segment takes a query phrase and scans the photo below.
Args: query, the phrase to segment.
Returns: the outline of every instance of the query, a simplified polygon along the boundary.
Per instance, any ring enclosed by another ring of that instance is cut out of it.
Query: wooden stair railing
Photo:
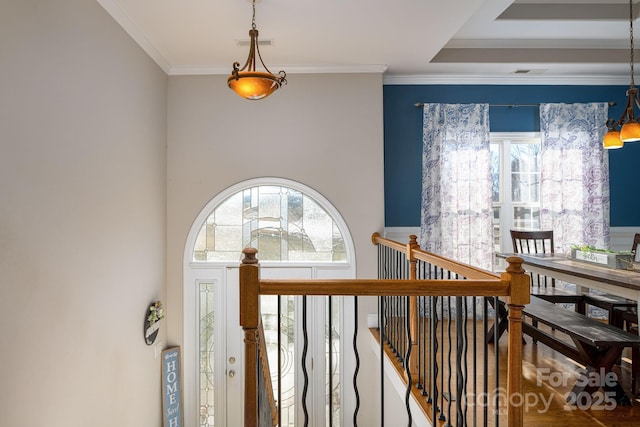
[[[481,269],[459,263],[437,255],[418,250],[415,238],[407,245],[384,239],[377,233],[371,238],[374,244],[384,244],[406,252],[410,262],[420,259],[440,266],[463,275],[466,279],[415,279],[415,269],[410,279],[299,279],[261,280],[256,248],[247,248],[243,250],[244,257],[240,269],[240,324],[244,330],[245,353],[244,427],[255,427],[259,426],[257,389],[258,341],[260,319],[259,300],[260,295],[364,296],[407,296],[415,302],[415,298],[423,296],[451,296],[504,297],[509,308],[508,369],[507,396],[522,395],[522,310],[529,301],[529,277],[522,268],[522,259],[515,257],[507,258],[508,268],[499,276]],[[507,426],[512,427],[523,427],[523,405],[509,405],[507,409]],[[417,321],[417,313],[411,315],[411,322]]]

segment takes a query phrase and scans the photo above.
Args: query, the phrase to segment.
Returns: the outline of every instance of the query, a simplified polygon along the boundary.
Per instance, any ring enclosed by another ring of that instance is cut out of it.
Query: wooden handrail
[[[439,255],[424,251],[418,245],[411,247],[411,252],[407,254],[408,258],[414,258],[432,264],[437,265],[443,268],[467,277],[469,279],[479,280],[497,277],[495,273],[473,266],[461,263],[444,257]],[[372,234],[372,242],[376,245],[382,245],[403,252],[407,252],[407,246],[391,240],[384,238],[378,233]],[[411,235],[409,239],[416,239],[416,235]]]
[[[490,296],[509,296],[510,283],[496,276],[494,280],[430,279],[421,280],[385,279],[268,279],[260,280],[257,291],[262,295],[299,295],[344,296]]]

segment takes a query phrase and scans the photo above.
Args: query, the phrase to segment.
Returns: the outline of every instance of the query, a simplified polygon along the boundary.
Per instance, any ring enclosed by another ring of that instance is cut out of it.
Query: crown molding
[[[146,36],[133,22],[122,8],[112,0],[96,0],[129,35],[156,63],[166,74],[169,74],[171,67],[169,63],[163,55],[155,47]]]
[[[369,65],[345,66],[299,66],[277,65],[269,65],[269,69],[274,72],[281,70],[285,70],[288,75],[293,74],[344,74],[373,73],[382,74],[387,70],[387,65],[373,64]],[[222,67],[214,66],[171,67],[168,73],[170,75],[229,75],[232,70],[232,65]]]
[[[532,75],[527,76],[523,75],[487,75],[483,76],[477,75],[454,75],[450,74],[442,75],[388,75],[383,77],[383,85],[501,85],[629,85],[629,76],[585,76],[577,75],[573,76],[569,75],[564,76]]]

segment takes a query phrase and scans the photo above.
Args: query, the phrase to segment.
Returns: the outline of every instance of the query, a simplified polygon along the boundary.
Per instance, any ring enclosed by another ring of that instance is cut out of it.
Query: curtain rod
[[[489,104],[490,107],[507,107],[511,108],[522,107],[539,107],[540,103],[536,104]],[[415,103],[414,106],[418,108],[419,108],[423,107],[425,103]],[[608,104],[611,107],[616,105],[616,101],[609,101]]]

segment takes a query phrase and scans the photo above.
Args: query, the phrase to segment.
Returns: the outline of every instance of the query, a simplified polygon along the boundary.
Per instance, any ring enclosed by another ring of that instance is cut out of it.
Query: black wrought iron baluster
[[[385,417],[384,408],[385,406],[384,401],[384,342],[386,333],[385,328],[386,321],[385,316],[385,297],[379,297],[378,322],[379,340],[380,362],[379,368],[380,372],[380,413],[381,427],[384,427],[384,421]],[[378,278],[382,279],[386,278],[386,268],[388,261],[387,252],[388,254],[387,248],[379,244],[378,257],[379,257],[378,262],[379,266],[378,273]]]
[[[353,417],[353,426],[357,427],[357,416],[359,411],[360,403],[360,399],[359,392],[357,384],[357,377],[359,372],[360,366],[360,360],[358,348],[357,344],[358,328],[358,297],[354,295],[354,322],[353,347],[355,358],[355,366],[353,378],[353,385],[355,396],[356,401],[355,406]]]
[[[494,396],[495,402],[494,407],[495,423],[495,427],[499,427],[499,395],[498,391],[500,387],[499,382],[499,329],[497,326],[499,323],[499,312],[498,307],[500,302],[497,296],[494,299],[494,325],[496,325],[494,328],[494,344],[495,362],[495,387]]]
[[[437,354],[439,345],[438,336],[438,316],[437,312],[438,296],[430,296],[432,314],[431,331],[431,336],[433,339],[431,358],[431,377],[430,382],[432,401],[432,420],[436,420],[437,415],[439,410],[438,405],[438,386],[437,382],[438,376],[438,365]]]
[[[406,350],[406,355],[404,361],[405,372],[407,377],[407,385],[405,395],[405,405],[407,413],[408,419],[408,427],[411,427],[413,422],[412,417],[410,406],[410,400],[412,384],[412,378],[410,370],[411,342],[411,335],[410,314],[409,312],[410,308],[410,304],[408,303],[409,297],[404,297],[406,310],[405,313],[405,319],[406,339],[407,343]]]
[[[429,352],[427,354],[429,355],[428,362],[428,377],[429,379],[425,387],[428,393],[427,402],[432,403],[434,407],[438,403],[433,401],[433,388],[432,386],[434,381],[433,362],[436,357],[436,351],[434,350],[433,343],[436,338],[432,325],[434,325],[435,313],[433,297],[428,297],[429,305],[428,310],[429,328],[429,333],[427,343]],[[431,264],[427,264],[427,275],[428,279],[432,279],[433,266]]]
[[[473,318],[472,341],[472,348],[473,360],[472,367],[473,387],[473,391],[472,395],[474,404],[473,405],[473,410],[472,423],[473,427],[477,427],[477,405],[475,404],[477,399],[477,355],[478,357],[477,348],[477,301],[478,303],[477,297],[474,296],[472,299],[473,306],[472,307]]]
[[[386,332],[385,330],[386,326],[386,297],[378,297],[379,304],[378,313],[378,330],[380,334],[380,414],[380,426],[384,427],[384,343]],[[378,279],[384,279],[387,277],[386,272],[386,266],[388,262],[386,246],[385,248],[380,244],[378,252],[379,256],[383,257],[382,263],[384,267],[378,270]]]
[[[333,427],[333,345],[333,322],[332,297],[328,295],[328,318],[329,322],[328,329],[329,340],[328,345],[328,350],[329,382],[329,427]],[[357,318],[356,321],[357,324]]]
[[[464,401],[465,405],[464,409],[463,418],[464,422],[463,425],[467,425],[468,413],[468,399],[467,388],[469,380],[468,357],[469,342],[468,337],[469,308],[468,306],[469,302],[469,298],[464,298],[463,302],[464,306],[464,318],[465,325],[463,329],[464,337],[464,354],[463,358],[464,370],[465,373],[464,378],[464,389],[465,397]],[[475,322],[475,319],[472,320]]]
[[[423,354],[422,347],[424,343],[424,339],[422,333],[424,318],[422,314],[423,306],[423,297],[419,295],[416,299],[417,321],[417,329],[416,334],[417,344],[417,355],[413,356],[417,359],[416,363],[417,369],[416,388],[421,391],[424,396],[423,377],[424,373],[422,369]]]
[[[483,393],[482,395],[485,400],[483,403],[483,426],[488,426],[488,406],[489,402],[488,393],[488,375],[489,355],[488,348],[489,348],[487,340],[483,340],[484,361],[483,366]],[[489,330],[488,315],[488,302],[487,298],[483,298],[483,336],[486,336]],[[497,346],[494,346],[494,349],[497,353]]]
[[[451,414],[454,396],[454,394],[452,391],[452,373],[453,375],[452,354],[453,347],[452,338],[452,312],[451,308],[452,304],[450,295],[447,299],[447,315],[448,337],[448,351],[447,355],[448,363],[448,387],[447,392],[448,396],[447,413],[447,423],[444,425],[447,427],[451,427],[451,422],[452,416]],[[448,272],[448,278],[450,278],[450,272]]]
[[[277,346],[278,350],[277,359],[277,380],[278,392],[277,396],[278,402],[277,401],[278,421],[279,425],[282,425],[282,357],[282,345],[281,341],[282,329],[282,296],[278,296],[277,303]]]
[[[379,320],[379,324],[380,338],[379,342],[380,360],[380,403],[381,427],[384,427],[384,409],[385,405],[384,394],[384,346],[383,332],[385,327],[385,313],[386,309],[385,305],[385,297],[380,298]]]
[[[303,334],[302,366],[303,376],[304,380],[302,398],[302,407],[304,415],[304,426],[308,427],[309,417],[306,400],[309,382],[308,378],[308,374],[306,366],[307,353],[308,349],[307,317],[306,313],[307,311],[307,297],[303,295],[302,300],[302,316],[303,320],[302,324]]]
[[[444,345],[444,308],[445,298],[443,297],[441,298],[440,317],[442,320],[440,323],[440,336],[442,344],[442,349],[440,352],[440,366],[444,367],[444,356],[445,352]],[[441,390],[440,397],[440,413],[439,420],[443,421],[447,420],[444,414],[444,375],[441,375],[440,378],[441,385],[440,390]],[[440,267],[439,272],[440,279],[444,279],[444,271]]]
[[[468,411],[468,401],[467,388],[469,380],[468,363],[468,347],[469,349],[468,336],[469,308],[468,306],[469,302],[469,298],[463,297],[462,301],[463,305],[463,313],[462,318],[463,326],[462,330],[463,332],[462,369],[463,373],[462,398],[457,405],[462,406],[462,422],[458,422],[458,425],[467,425]]]
[[[462,297],[456,297],[456,375],[456,421],[457,425],[463,425],[460,420],[463,420],[463,400],[464,378],[463,366],[464,346],[463,328],[462,305]]]
[[[398,315],[399,335],[398,337],[399,353],[400,362],[403,363],[407,362],[406,355],[407,333],[406,322],[407,318],[406,314],[407,306],[407,302],[405,297],[398,297],[399,308]]]

